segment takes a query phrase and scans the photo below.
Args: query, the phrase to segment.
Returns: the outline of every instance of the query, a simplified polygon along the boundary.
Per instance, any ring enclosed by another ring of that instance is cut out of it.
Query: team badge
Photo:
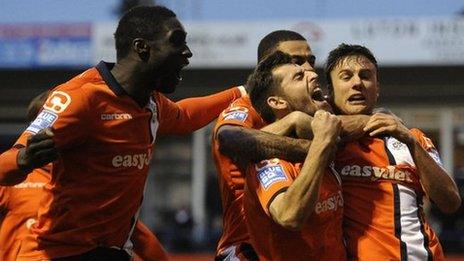
[[[51,111],[56,113],[60,113],[64,111],[71,102],[71,98],[67,93],[60,91],[54,91],[48,98],[43,107]]]
[[[227,111],[223,113],[223,119],[226,120],[235,120],[243,122],[247,119],[248,115],[248,109],[243,107],[232,107]]]
[[[257,171],[257,177],[261,184],[264,189],[267,189],[273,184],[280,181],[286,181],[287,177],[284,172],[282,165],[280,165],[278,159],[275,159],[271,160],[266,160],[259,163],[255,165],[255,167]]]
[[[40,130],[51,127],[55,123],[58,118],[57,114],[51,111],[47,110],[42,110],[36,118],[29,126],[29,127],[25,130],[34,134],[38,133]]]

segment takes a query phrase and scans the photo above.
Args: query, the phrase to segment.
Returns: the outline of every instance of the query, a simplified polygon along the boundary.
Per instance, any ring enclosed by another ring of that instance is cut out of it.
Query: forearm
[[[295,130],[295,125],[293,121],[291,119],[290,114],[285,117],[262,128],[261,127],[261,131],[264,131],[273,134],[281,136],[289,136],[293,134]]]
[[[307,140],[290,138],[276,135],[262,131],[238,126],[232,126],[224,126],[219,129],[217,136],[219,143],[220,152],[225,155],[236,161],[243,162],[258,162],[265,159],[274,158],[279,158],[294,162],[300,162],[304,160],[307,154],[311,142]]]
[[[135,230],[131,238],[134,245],[134,252],[136,253],[140,260],[146,260],[144,261],[153,260],[168,260],[167,253],[159,241],[149,228],[145,225],[139,220],[136,225]]]
[[[318,199],[322,179],[328,165],[330,156],[334,149],[332,142],[322,141],[314,141],[309,151],[299,175],[285,193],[275,199],[270,206],[270,212],[274,220],[286,228],[295,230],[299,229],[313,212]]]
[[[461,206],[461,200],[457,186],[443,168],[439,166],[423,147],[415,140],[408,146],[410,150],[417,168],[421,183],[425,191],[432,201],[445,213],[451,213],[456,211]]]
[[[370,118],[370,116],[366,115],[340,115],[338,116],[341,121],[342,125],[341,140],[344,142],[349,142],[360,138],[364,136],[366,133],[363,129],[366,125]]]
[[[226,108],[231,104],[229,103],[242,96],[238,88],[232,88],[227,90],[207,96],[201,97],[189,98],[176,102],[176,104],[179,108],[179,112],[180,122],[177,124],[186,128],[179,129],[179,133],[175,134],[188,134],[205,126],[216,118]]]

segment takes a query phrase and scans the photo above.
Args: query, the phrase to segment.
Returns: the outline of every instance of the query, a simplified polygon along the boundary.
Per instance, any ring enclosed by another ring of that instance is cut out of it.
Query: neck
[[[156,85],[153,79],[157,78],[152,75],[149,77],[147,72],[136,62],[132,61],[128,59],[124,59],[117,62],[112,69],[111,73],[115,79],[127,93],[131,97],[141,106],[145,106],[148,102],[151,95],[154,90]]]

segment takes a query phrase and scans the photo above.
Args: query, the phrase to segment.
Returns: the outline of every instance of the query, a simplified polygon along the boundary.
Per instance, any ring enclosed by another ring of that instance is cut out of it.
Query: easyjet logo
[[[64,111],[71,102],[71,98],[67,93],[60,91],[54,91],[48,98],[45,103],[43,107],[56,113],[60,113]]]
[[[400,181],[412,182],[412,173],[406,170],[400,170],[393,166],[379,167],[371,166],[347,165],[342,168],[340,172],[341,176],[360,177],[370,177],[373,181],[381,178],[384,179]]]
[[[125,120],[132,119],[132,115],[127,113],[114,113],[110,114],[101,114],[101,119],[104,120]]]
[[[124,155],[118,155],[112,158],[112,166],[117,168],[122,167],[136,167],[139,169],[143,169],[144,167],[149,165],[151,158],[151,154],[149,153],[142,153],[144,154]]]
[[[319,214],[323,212],[331,211],[336,212],[339,208],[343,207],[344,203],[343,196],[341,191],[338,191],[338,193],[324,200],[317,203],[315,207],[315,211],[318,215]]]

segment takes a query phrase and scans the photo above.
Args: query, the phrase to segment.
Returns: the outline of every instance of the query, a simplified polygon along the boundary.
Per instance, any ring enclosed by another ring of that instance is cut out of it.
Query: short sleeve
[[[50,94],[43,106],[42,110],[35,119],[28,127],[25,132],[33,135],[46,128],[52,128],[54,135],[54,141],[59,149],[63,149],[81,142],[85,139],[87,134],[93,128],[90,126],[89,113],[89,105],[90,99],[83,88],[75,88],[62,90],[58,88]]]
[[[436,163],[442,167],[444,167],[440,156],[432,140],[425,135],[421,130],[417,129],[411,129],[411,132],[419,142],[420,144],[434,160]]]
[[[251,179],[250,188],[256,195],[263,209],[269,217],[270,216],[269,209],[270,205],[277,195],[286,191],[293,182],[296,176],[296,169],[290,163],[277,159],[271,159],[269,160],[264,160],[259,163],[252,165],[249,170],[249,175],[247,175],[247,179]]]
[[[248,97],[242,97],[232,104],[227,108],[219,115],[213,131],[213,137],[216,137],[217,132],[220,127],[227,125],[232,125],[250,128],[261,128],[264,123],[259,115],[256,111],[250,104],[242,101]]]

